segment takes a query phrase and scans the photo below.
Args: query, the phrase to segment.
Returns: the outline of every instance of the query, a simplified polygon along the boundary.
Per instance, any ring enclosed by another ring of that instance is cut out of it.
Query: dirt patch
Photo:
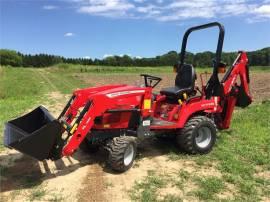
[[[270,180],[270,171],[261,171],[257,173],[256,172],[255,177],[258,177],[262,179],[269,180]]]
[[[265,72],[261,73],[251,73],[250,83],[251,87],[251,91],[252,95],[256,102],[257,101],[262,101],[268,99],[270,99],[270,72]]]
[[[90,169],[88,169],[87,175],[84,179],[83,182],[82,187],[77,194],[77,200],[79,201],[86,202],[90,201],[99,202],[105,201],[104,194],[103,194],[106,188],[105,185],[104,180],[104,176],[103,178],[104,173],[102,167],[96,164],[97,165],[93,165]]]
[[[234,196],[237,195],[237,187],[236,189],[235,185],[227,183],[225,183],[226,191],[224,191],[220,193],[217,194],[217,197],[222,200],[229,200],[229,201],[234,199]]]

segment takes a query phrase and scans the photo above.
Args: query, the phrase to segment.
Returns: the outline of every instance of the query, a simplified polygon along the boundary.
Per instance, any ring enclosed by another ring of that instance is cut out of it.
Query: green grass
[[[224,187],[224,182],[220,179],[216,177],[206,177],[204,178],[197,178],[196,181],[199,187],[199,189],[195,191],[194,190],[194,195],[196,196],[201,200],[213,200],[215,195],[216,194],[220,192],[221,192]]]
[[[173,194],[169,194],[165,195],[165,197],[161,200],[159,201],[162,202],[182,202],[183,201],[179,196],[171,195]]]
[[[130,196],[132,200],[136,201],[147,202],[152,202],[157,201],[157,193],[156,193],[158,189],[165,187],[168,182],[166,178],[164,176],[158,175],[153,171],[149,171],[148,174],[148,176],[143,180],[139,182],[136,182],[133,188],[130,192]]]
[[[64,71],[74,72],[87,73],[95,73],[99,74],[108,73],[138,73],[136,74],[145,73],[150,73],[159,72],[157,73],[164,72],[172,72],[173,70],[173,68],[169,66],[155,67],[127,67],[103,66],[99,66],[91,65],[93,66],[78,65],[64,64],[60,64],[55,66]]]
[[[267,101],[261,104],[253,106],[245,110],[238,111],[234,116],[230,130],[222,132],[218,142],[217,146],[211,156],[213,158],[219,160],[218,168],[224,175],[224,179],[233,184],[240,190],[240,198],[244,200],[255,199],[259,198],[260,192],[266,192],[265,183],[269,183],[269,181],[263,181],[259,180],[254,176],[256,172],[256,167],[260,167],[263,171],[270,170],[270,138],[269,134],[270,128],[269,116],[270,112],[270,101]]]
[[[270,71],[270,66],[250,66],[249,70],[250,69],[252,71]]]
[[[180,170],[177,175],[176,177],[175,175],[174,181],[174,185],[181,190],[183,190],[185,186],[185,185],[187,182],[192,176],[188,172],[184,170]]]
[[[20,69],[10,68],[0,68],[1,75],[0,78],[0,128],[2,133],[3,126],[4,122],[12,118],[14,118],[19,114],[32,107],[36,103],[36,99],[43,94],[44,90],[45,90],[38,77],[36,77],[34,72],[29,69],[25,69],[21,68]],[[0,150],[4,148],[1,140]]]

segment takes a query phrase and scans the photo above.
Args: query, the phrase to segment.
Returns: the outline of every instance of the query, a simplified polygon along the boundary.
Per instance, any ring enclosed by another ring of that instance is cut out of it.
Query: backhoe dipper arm
[[[249,76],[248,63],[248,59],[246,53],[241,51],[238,55],[235,61],[232,66],[227,72],[221,82],[223,86],[224,90],[224,94],[226,95],[230,94],[233,87],[237,82],[237,77],[240,76],[241,84],[245,93],[251,98],[251,96],[249,90],[249,83],[250,81]]]
[[[229,128],[232,116],[232,115],[235,105],[241,107],[245,107],[249,105],[252,101],[252,98],[249,89],[249,80],[248,59],[246,53],[242,51],[240,51],[235,61],[231,67],[226,73],[224,77],[221,82],[221,84],[223,88],[223,96],[222,100],[224,101],[223,106],[223,110],[221,114],[222,121],[218,124],[221,129],[225,129]],[[240,81],[241,81],[240,85],[237,84],[238,75],[240,77]]]

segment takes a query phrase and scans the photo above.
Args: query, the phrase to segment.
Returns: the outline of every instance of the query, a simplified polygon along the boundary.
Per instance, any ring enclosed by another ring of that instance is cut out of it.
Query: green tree
[[[116,58],[113,56],[108,56],[110,57],[106,57],[104,60],[104,64],[110,66],[116,66],[117,64]]]
[[[0,49],[0,64],[3,65],[8,65],[16,67],[21,66],[22,66],[22,56],[17,53],[16,51],[4,49]]]
[[[121,60],[120,66],[132,66],[133,62],[132,58],[130,56],[126,55],[124,55]]]

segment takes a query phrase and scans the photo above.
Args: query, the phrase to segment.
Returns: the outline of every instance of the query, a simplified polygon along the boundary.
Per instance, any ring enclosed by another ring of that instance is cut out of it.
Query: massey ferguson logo
[[[146,91],[142,90],[135,90],[133,91],[124,91],[112,93],[106,95],[107,97],[112,98],[123,95],[132,94],[143,93]]]

